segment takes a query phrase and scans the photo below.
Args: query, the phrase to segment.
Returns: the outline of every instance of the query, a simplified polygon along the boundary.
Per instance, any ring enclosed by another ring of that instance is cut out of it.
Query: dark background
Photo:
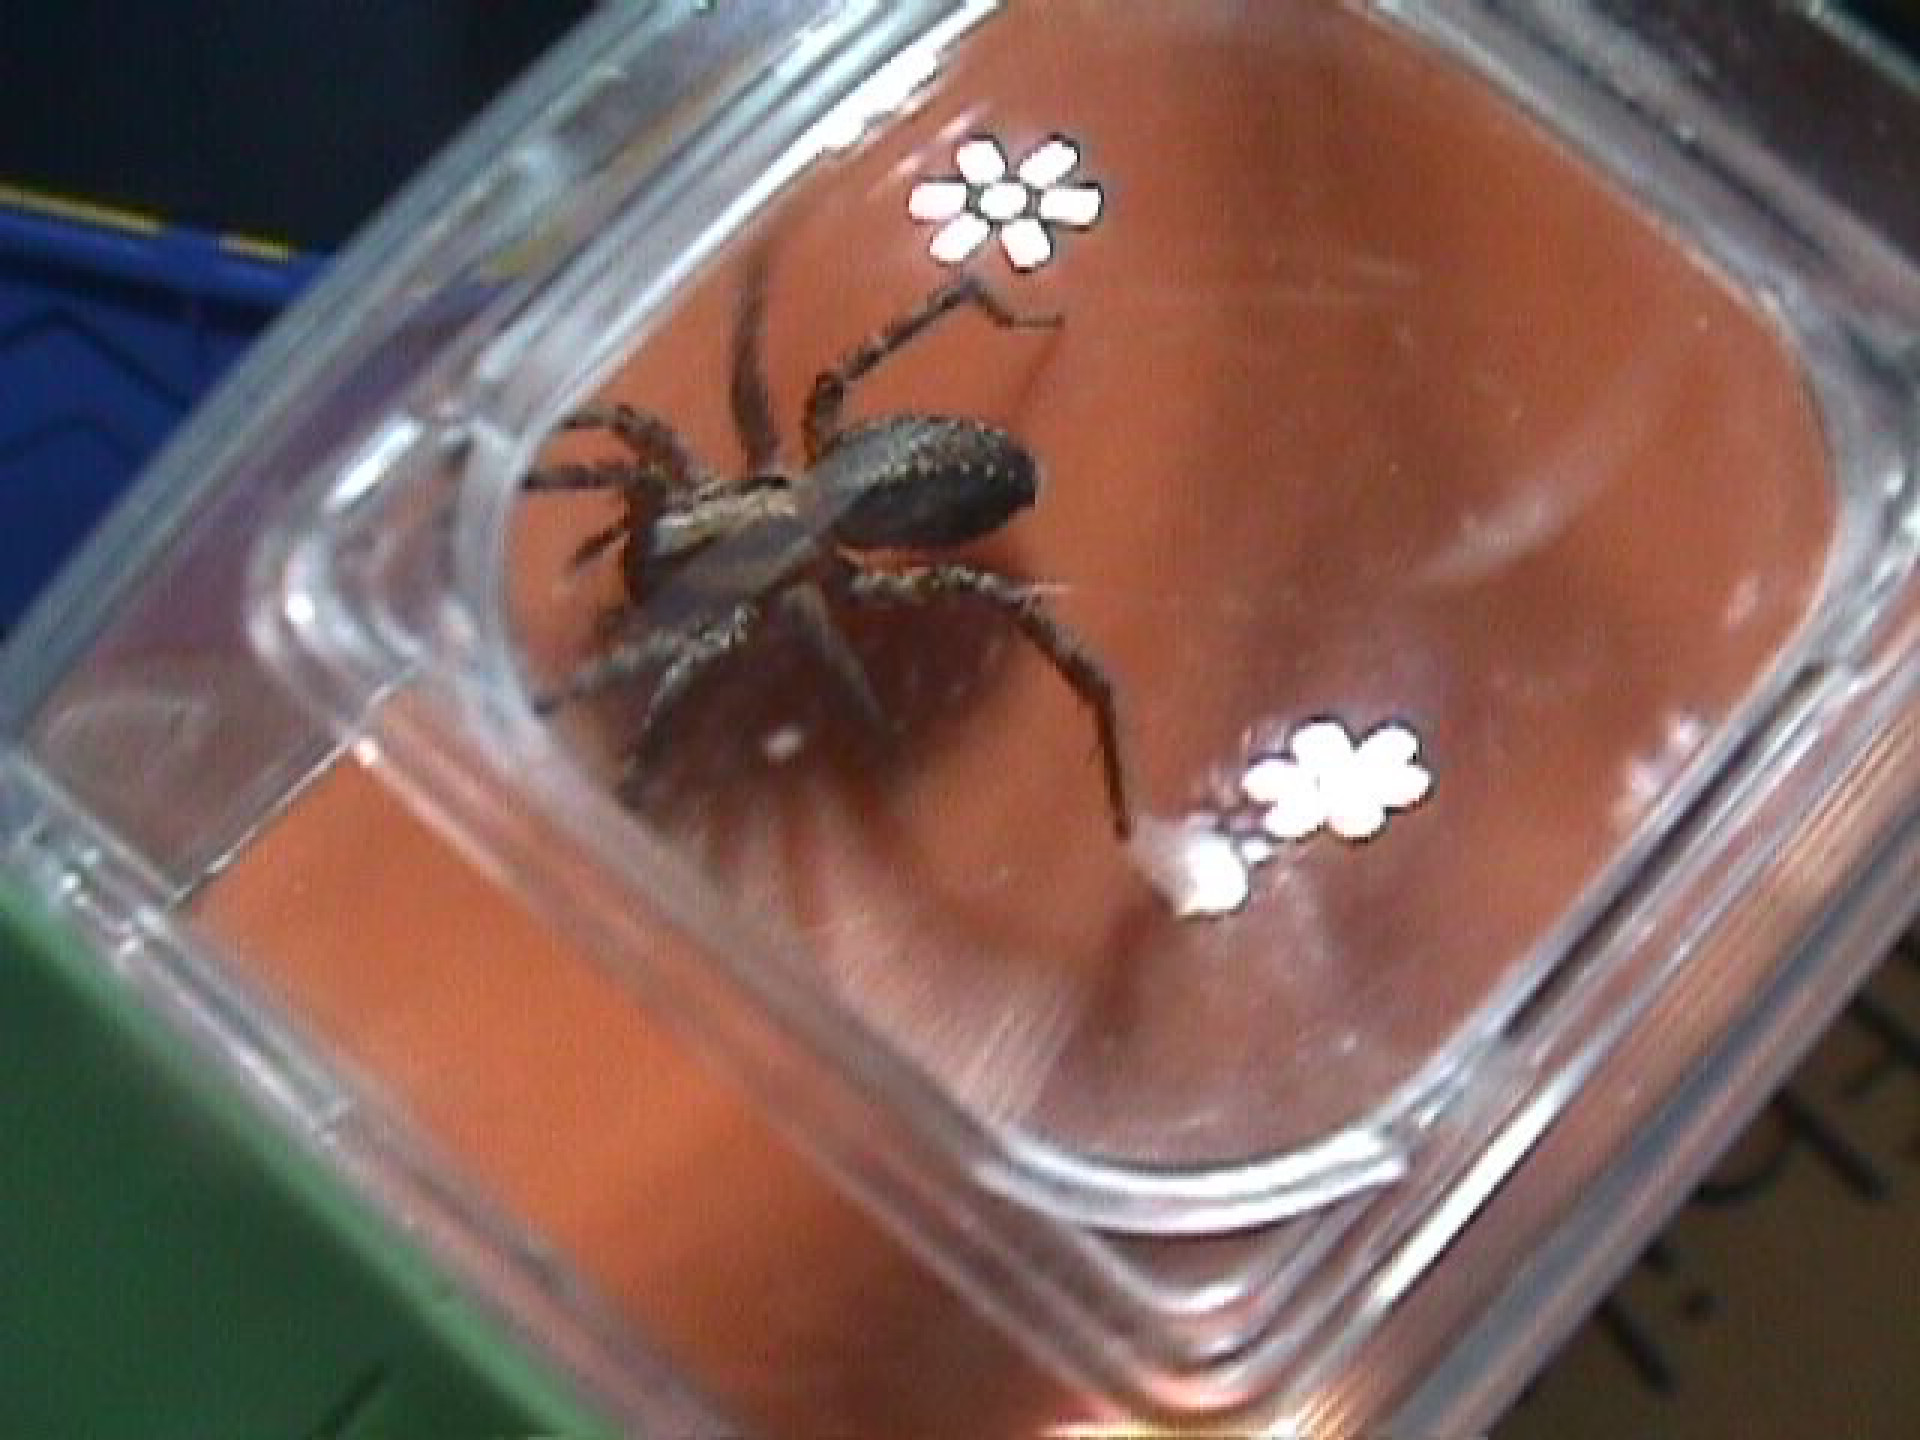
[[[589,9],[586,0],[138,0],[66,0],[13,7],[0,38],[0,181],[134,209],[212,230],[244,232],[319,252],[332,251],[468,118]],[[1846,9],[1920,56],[1920,0],[1856,0]]]
[[[1851,12],[1920,59],[1920,0],[1853,0],[1840,8]]]
[[[0,38],[0,182],[153,213],[169,220],[283,241],[307,251],[330,252],[473,114],[591,7],[584,0],[60,0],[11,7]]]

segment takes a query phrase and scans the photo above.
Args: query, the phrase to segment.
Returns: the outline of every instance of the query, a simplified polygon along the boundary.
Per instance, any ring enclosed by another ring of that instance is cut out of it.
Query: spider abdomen
[[[992,533],[1036,500],[1039,482],[1038,464],[1022,444],[1003,431],[974,420],[907,414],[866,423],[843,431],[807,476],[808,498],[837,542],[853,549],[937,549],[960,545]]]

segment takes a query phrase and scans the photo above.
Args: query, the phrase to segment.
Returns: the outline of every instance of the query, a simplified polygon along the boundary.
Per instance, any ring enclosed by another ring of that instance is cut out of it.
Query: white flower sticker
[[[1252,900],[1254,871],[1281,858],[1289,846],[1326,830],[1352,843],[1379,835],[1392,814],[1424,801],[1433,785],[1431,773],[1418,762],[1420,739],[1407,725],[1381,725],[1356,743],[1343,723],[1319,718],[1295,729],[1280,752],[1257,753],[1240,773],[1237,795],[1174,822],[1144,817],[1129,848],[1134,859],[1179,919],[1218,918],[1236,913]]]
[[[1383,828],[1390,812],[1410,807],[1424,798],[1431,787],[1431,774],[1416,761],[1420,742],[1410,729],[1394,724],[1380,726],[1356,745],[1343,725],[1333,720],[1319,720],[1303,726],[1292,735],[1287,754],[1259,759],[1245,771],[1241,784],[1246,798],[1266,808],[1260,827],[1277,840],[1301,840],[1323,828],[1349,841],[1369,840]]]
[[[907,207],[910,219],[935,226],[928,252],[941,264],[956,265],[970,257],[997,233],[1002,250],[1015,269],[1029,272],[1047,263],[1054,255],[1053,228],[1088,229],[1098,220],[1103,208],[1103,193],[1098,183],[1064,183],[1081,159],[1077,145],[1057,135],[1042,143],[1012,168],[998,142],[990,137],[970,138],[955,149],[954,165],[959,175],[920,182],[909,193]]]

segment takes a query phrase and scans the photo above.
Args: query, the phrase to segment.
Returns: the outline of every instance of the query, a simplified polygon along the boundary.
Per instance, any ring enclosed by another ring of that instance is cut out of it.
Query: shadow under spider
[[[724,875],[754,826],[784,829],[824,798],[837,802],[900,861],[907,828],[891,818],[898,787],[966,726],[977,722],[982,699],[1003,680],[1016,651],[1003,626],[968,606],[951,602],[915,612],[854,614],[843,623],[847,643],[870,680],[884,728],[838,686],[803,637],[775,629],[736,664],[720,667],[686,698],[648,762],[616,785],[622,802],[660,831],[692,846]],[[591,725],[597,750],[617,758],[645,696],[598,704]]]

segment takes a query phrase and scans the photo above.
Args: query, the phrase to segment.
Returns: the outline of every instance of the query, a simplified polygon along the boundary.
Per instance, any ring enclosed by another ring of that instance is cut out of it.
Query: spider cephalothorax
[[[531,472],[524,482],[530,491],[616,490],[625,504],[622,519],[587,539],[576,556],[581,563],[618,544],[627,603],[606,626],[606,648],[539,702],[543,711],[646,674],[653,685],[629,753],[629,766],[642,765],[665,717],[710,667],[749,643],[776,612],[796,625],[876,725],[885,722],[863,668],[838,627],[837,608],[917,606],[944,597],[970,598],[1000,613],[1047,659],[1093,713],[1114,829],[1125,838],[1133,825],[1112,682],[1083,646],[1049,615],[1037,587],[968,563],[902,563],[902,553],[945,550],[988,536],[1037,499],[1039,467],[1012,435],[978,421],[928,414],[901,414],[843,426],[840,415],[852,385],[938,320],[967,305],[1004,328],[1058,326],[1060,317],[1018,315],[972,276],[949,283],[816,378],[803,417],[804,467],[784,466],[761,355],[765,288],[757,268],[743,294],[735,330],[730,401],[746,464],[737,477],[706,470],[665,420],[622,404],[593,404],[567,417],[561,429],[609,429],[629,453],[619,460],[556,465]]]

